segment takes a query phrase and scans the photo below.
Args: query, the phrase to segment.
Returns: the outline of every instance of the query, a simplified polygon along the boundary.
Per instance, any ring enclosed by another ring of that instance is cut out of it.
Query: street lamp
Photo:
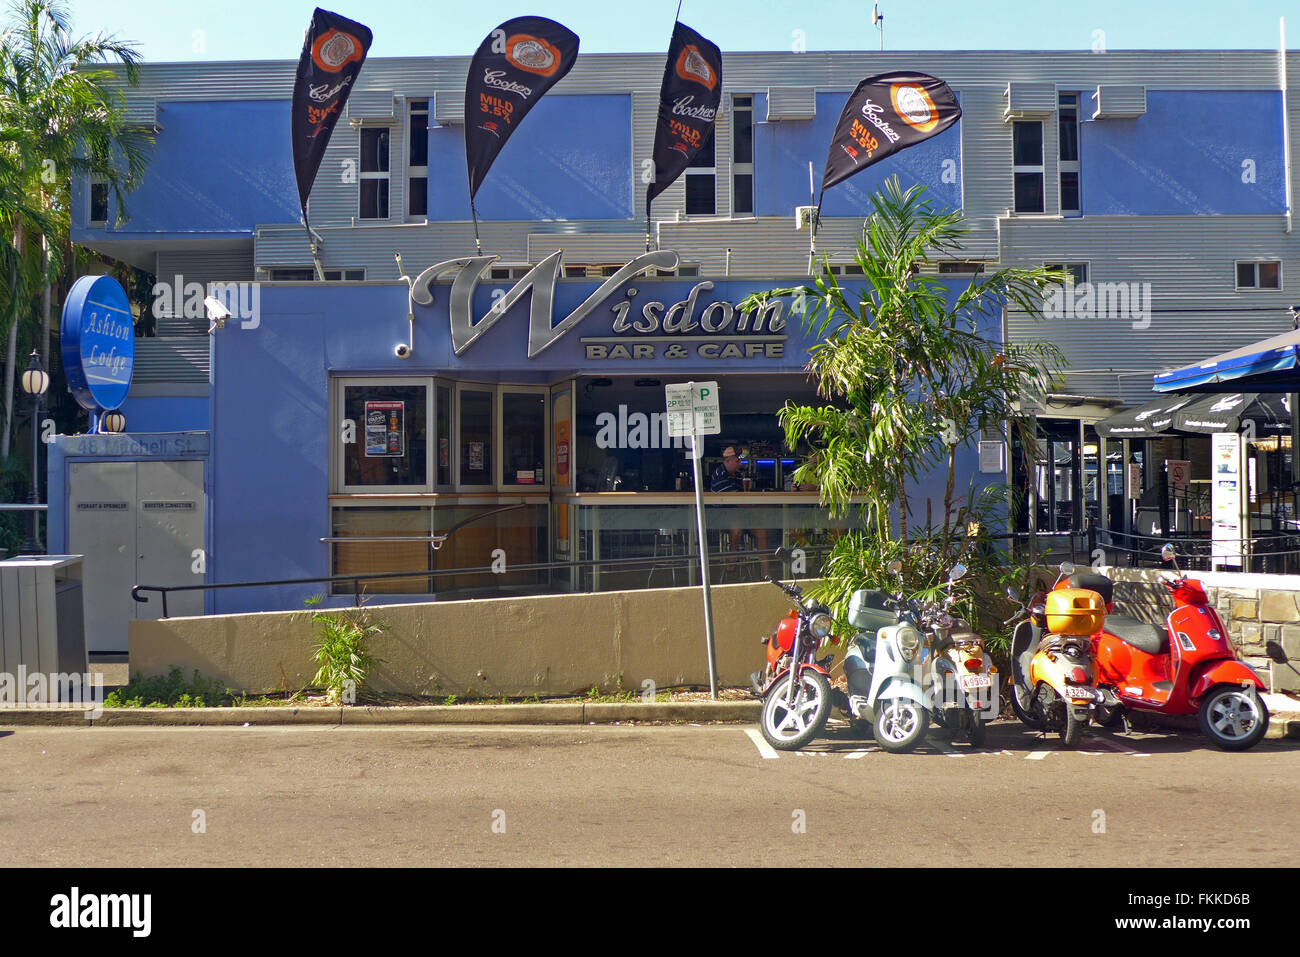
[[[21,389],[32,398],[32,450],[29,504],[35,506],[39,501],[38,491],[39,479],[40,413],[42,409],[44,396],[49,386],[49,376],[42,367],[38,353],[34,348],[29,359],[29,363],[21,378]],[[20,554],[42,554],[44,550],[39,534],[39,511],[32,507],[29,536],[20,549]]]

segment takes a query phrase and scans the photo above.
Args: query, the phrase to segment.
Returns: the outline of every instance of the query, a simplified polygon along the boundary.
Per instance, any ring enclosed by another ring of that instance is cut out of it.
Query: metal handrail
[[[498,573],[491,565],[466,568],[418,570],[414,571],[339,575],[292,579],[168,586],[136,584],[130,593],[135,601],[145,603],[149,601],[144,592],[160,593],[162,600],[162,618],[168,618],[167,596],[172,592],[221,590],[239,588],[285,586],[290,585],[349,582],[353,583],[354,605],[359,607],[361,603],[360,582],[416,578],[433,578],[442,576]],[[509,566],[506,573],[601,566],[623,568],[648,565],[661,567],[698,562],[700,553],[689,553],[681,555],[638,558],[574,560],[524,564]],[[774,558],[772,550],[722,551],[711,555],[710,559],[731,562],[735,559]],[[817,546],[797,546],[806,553],[829,552],[831,545]],[[353,541],[370,539],[348,539]]]
[[[48,511],[49,507],[48,504],[0,504],[0,511]]]

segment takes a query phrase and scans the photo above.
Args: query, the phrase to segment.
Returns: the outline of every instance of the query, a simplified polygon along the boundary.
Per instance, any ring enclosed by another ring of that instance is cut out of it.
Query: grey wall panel
[[[174,283],[177,275],[182,276],[185,283],[196,282],[206,285],[210,282],[248,281],[254,279],[254,256],[252,242],[241,248],[197,251],[189,250],[166,250],[158,253],[155,275],[159,282]]]
[[[811,86],[801,87],[771,87],[767,90],[768,98],[767,121],[789,120],[810,120],[816,116],[815,88]]]

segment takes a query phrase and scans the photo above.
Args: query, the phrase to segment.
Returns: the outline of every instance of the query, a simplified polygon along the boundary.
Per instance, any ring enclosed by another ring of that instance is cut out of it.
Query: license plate
[[[1085,688],[1067,687],[1065,690],[1066,696],[1072,700],[1079,701],[1091,701],[1095,700],[1095,695],[1091,689]]]
[[[974,674],[972,675],[961,675],[959,678],[960,687],[964,690],[973,690],[991,687],[991,676],[984,674]]]

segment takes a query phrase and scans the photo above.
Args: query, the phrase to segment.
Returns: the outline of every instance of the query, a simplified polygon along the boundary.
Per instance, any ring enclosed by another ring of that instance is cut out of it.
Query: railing
[[[1237,570],[1265,573],[1283,573],[1300,571],[1300,532],[1258,532],[1246,539],[1213,539],[1206,535],[1190,535],[1183,533],[1155,536],[1136,535],[1091,527],[1088,531],[1089,554],[1101,549],[1106,555],[1106,564],[1119,566],[1121,557],[1128,567],[1156,567],[1165,565],[1159,554],[1164,543],[1174,545],[1180,567],[1208,572],[1216,564],[1224,566],[1229,564],[1228,559],[1235,559]]]
[[[151,592],[161,595],[162,618],[168,618],[168,595],[174,592],[213,591],[244,588],[275,587],[328,583],[349,583],[353,584],[354,606],[360,606],[363,594],[360,582],[418,578],[429,579],[445,576],[480,574],[500,574],[493,566],[446,569],[422,569],[417,571],[335,575],[305,578],[226,583],[166,586],[137,584],[131,589],[132,599],[145,604],[150,600],[144,593]],[[667,568],[681,565],[698,567],[700,556],[695,554],[636,558],[559,561],[514,565],[509,567],[508,572],[556,570],[598,566],[625,569],[637,567]],[[773,553],[767,550],[721,552],[709,555],[710,564],[747,565],[776,559]],[[805,554],[829,551],[831,546],[799,546]]]

